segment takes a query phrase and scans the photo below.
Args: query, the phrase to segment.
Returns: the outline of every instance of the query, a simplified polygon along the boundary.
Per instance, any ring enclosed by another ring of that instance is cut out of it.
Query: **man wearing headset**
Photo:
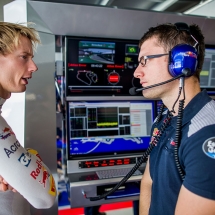
[[[210,215],[215,214],[215,109],[215,102],[210,98],[205,90],[201,91],[200,86],[200,73],[203,64],[205,48],[204,37],[200,29],[197,25],[193,24],[189,26],[184,23],[177,23],[175,24],[163,24],[150,28],[143,36],[140,41],[139,46],[140,50],[138,59],[139,64],[133,75],[140,80],[141,85],[147,89],[142,91],[143,97],[153,99],[161,99],[167,109],[157,117],[152,127],[151,136],[152,134],[151,143],[154,147],[148,159],[147,165],[141,181],[140,206],[140,215],[194,215]],[[165,84],[158,84],[173,79],[174,76],[177,79]],[[156,87],[146,88],[152,85],[156,85]],[[174,150],[178,147],[178,151]]]

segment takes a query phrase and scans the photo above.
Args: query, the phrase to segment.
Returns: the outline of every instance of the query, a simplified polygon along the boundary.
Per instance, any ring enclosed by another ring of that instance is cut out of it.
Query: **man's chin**
[[[146,91],[148,90],[143,90],[142,93],[143,97],[148,99],[152,99],[153,98],[152,95],[151,96],[149,92]]]
[[[13,93],[22,93],[26,91],[26,87],[25,89],[22,89],[11,92]]]
[[[144,90],[142,92],[143,97],[149,99],[157,99],[155,100],[159,99],[158,96],[154,95],[156,94],[150,93],[150,91]]]

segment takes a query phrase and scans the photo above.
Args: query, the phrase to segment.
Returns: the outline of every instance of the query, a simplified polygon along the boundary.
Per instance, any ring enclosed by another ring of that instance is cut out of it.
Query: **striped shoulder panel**
[[[191,122],[190,126],[189,124],[188,137],[189,137],[201,129],[207,126],[215,124],[215,101],[213,100],[209,102],[192,118]]]

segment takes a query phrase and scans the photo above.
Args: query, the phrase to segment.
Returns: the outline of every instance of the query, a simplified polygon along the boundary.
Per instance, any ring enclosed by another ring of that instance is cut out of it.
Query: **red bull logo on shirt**
[[[42,161],[42,159],[36,150],[28,148],[27,151],[31,154],[35,155],[36,156]]]
[[[43,167],[42,168],[43,171],[41,180],[39,181],[44,187],[45,189],[46,185],[46,181],[48,180],[49,174],[47,170]]]
[[[50,175],[46,169],[42,164],[42,161],[41,160],[37,160],[36,162],[38,167],[37,166],[36,170],[32,171],[30,175],[36,180],[42,171],[41,177],[40,175],[41,179],[38,181],[43,185],[44,189],[46,187],[46,183]]]
[[[10,128],[6,127],[5,127],[2,132],[1,134],[0,132],[0,139],[3,139],[4,140],[8,138],[9,136],[14,135],[14,133]]]
[[[157,129],[159,128],[154,128],[153,133],[153,134],[151,135],[156,136],[161,132]]]
[[[43,161],[39,160],[36,160],[36,163],[38,167],[37,166],[36,170],[32,171],[30,175],[36,180],[41,171],[42,167],[42,163],[41,162]]]
[[[51,174],[50,179],[50,185],[49,194],[50,194],[54,196],[56,195],[56,191],[55,182],[53,177]]]
[[[171,138],[170,143],[170,145],[175,146],[176,144],[173,138]]]
[[[160,134],[160,130],[159,132],[158,128],[154,128],[151,139],[150,144],[152,143],[156,145],[154,146],[157,146],[157,143],[153,141],[157,140],[155,139],[157,135],[158,136]]]

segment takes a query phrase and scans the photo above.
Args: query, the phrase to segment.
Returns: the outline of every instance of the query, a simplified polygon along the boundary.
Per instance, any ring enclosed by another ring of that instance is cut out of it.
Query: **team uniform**
[[[30,204],[36,208],[50,208],[54,203],[56,195],[55,181],[50,171],[47,167],[43,162],[37,151],[30,149],[24,149],[16,138],[15,134],[7,123],[0,114],[0,160],[1,158],[0,167],[0,174],[12,187],[16,189],[18,193],[22,195]],[[6,192],[1,192],[0,199],[1,203],[3,197],[9,194]],[[4,99],[0,98],[0,111],[1,113],[2,106],[5,101]],[[11,198],[16,198],[14,195],[10,194]],[[5,208],[8,205],[4,204]],[[2,209],[2,202],[1,205],[1,211]]]
[[[215,173],[214,169],[215,165],[215,102],[210,98],[205,90],[203,90],[190,101],[188,105],[184,108],[181,133],[181,140],[178,152],[179,161],[182,169],[186,173],[183,182],[176,167],[174,156],[176,126],[177,116],[171,119],[170,123],[161,136],[159,141],[150,154],[150,175],[153,181],[152,188],[151,203],[149,213],[151,215],[156,215],[161,214],[170,215],[174,214],[179,192],[182,185],[190,191],[200,196],[210,199],[215,200]],[[158,124],[154,124],[152,128],[152,134],[157,134],[167,114],[167,110],[163,114],[162,118]]]

